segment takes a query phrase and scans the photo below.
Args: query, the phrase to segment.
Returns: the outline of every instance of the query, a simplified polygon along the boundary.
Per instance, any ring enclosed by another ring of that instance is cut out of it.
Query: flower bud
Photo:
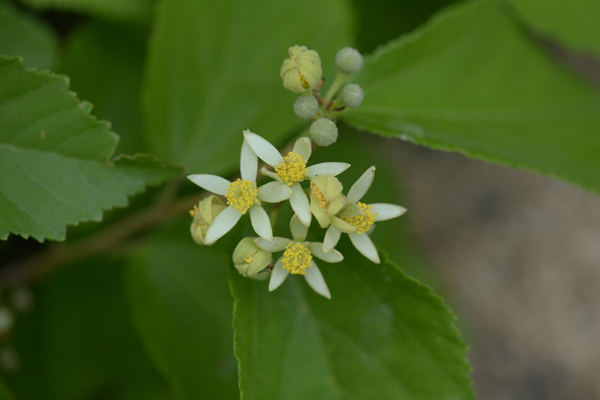
[[[193,207],[195,208],[189,212],[193,217],[193,221],[190,228],[191,235],[195,242],[203,246],[205,236],[207,231],[217,215],[227,207],[218,197],[211,195],[200,201],[198,205]]]
[[[280,75],[283,80],[283,84],[285,88],[295,93],[302,93],[309,89],[314,88],[319,82],[322,76],[321,61],[317,52],[313,50],[309,50],[304,46],[296,46],[288,48],[290,59],[285,59],[280,71]]]
[[[296,115],[300,118],[308,120],[310,119],[317,113],[319,105],[317,99],[312,95],[301,95],[296,101],[294,105],[294,111]]]
[[[364,98],[364,92],[358,84],[350,84],[345,87],[342,92],[342,100],[346,106],[351,107],[358,107],[362,102]]]
[[[310,128],[309,133],[311,138],[317,145],[322,146],[329,146],[337,141],[338,134],[338,130],[336,124],[332,121],[326,118],[320,118],[313,123]]]
[[[257,238],[246,237],[237,245],[232,257],[236,268],[240,274],[246,277],[253,277],[266,268],[272,261],[272,257],[271,253],[262,250],[256,245],[255,240]],[[263,280],[264,274],[261,273],[260,276],[256,276],[256,279]]]
[[[334,216],[342,210],[346,205],[347,201],[342,193],[343,187],[339,180],[334,176],[330,174],[316,176],[311,180],[310,189],[310,209],[322,228],[326,228],[331,222],[332,218],[338,218]]]
[[[341,50],[337,53],[335,61],[338,68],[343,72],[348,74],[358,72],[362,68],[363,64],[363,58],[361,54],[356,50],[350,47],[348,47]]]

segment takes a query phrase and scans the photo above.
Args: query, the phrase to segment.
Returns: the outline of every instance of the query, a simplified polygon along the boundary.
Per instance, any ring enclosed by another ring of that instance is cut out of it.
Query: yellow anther
[[[300,81],[303,87],[306,89],[310,88],[310,85],[306,79],[301,73],[300,75]]]
[[[293,274],[299,274],[303,275],[306,274],[306,268],[312,266],[312,255],[306,244],[300,243],[289,243],[286,247],[282,261],[284,269],[285,267],[289,272]]]
[[[321,207],[326,209],[327,207],[327,202],[324,195],[323,194],[317,185],[313,183],[311,183],[310,187],[312,192],[315,196],[317,200],[318,200]]]
[[[256,203],[257,199],[257,189],[255,184],[249,181],[238,179],[236,181],[231,183],[225,196],[227,200],[227,204],[236,209],[242,214],[245,214],[250,207]]]
[[[371,225],[375,222],[375,217],[379,214],[377,213],[373,214],[373,207],[364,203],[358,202],[357,204],[364,214],[353,217],[345,217],[344,220],[357,228],[356,233],[359,234],[366,232],[370,229]]]
[[[294,183],[298,182],[302,182],[307,176],[306,162],[301,155],[293,152],[289,152],[287,156],[284,157],[284,162],[279,163],[279,164],[275,169],[276,174],[288,185],[290,186]]]
[[[254,254],[249,257],[244,259],[244,260],[246,264],[250,264],[254,257]]]
[[[190,214],[193,218],[198,211],[199,213],[199,209],[197,205],[194,205],[192,210],[189,211]]]

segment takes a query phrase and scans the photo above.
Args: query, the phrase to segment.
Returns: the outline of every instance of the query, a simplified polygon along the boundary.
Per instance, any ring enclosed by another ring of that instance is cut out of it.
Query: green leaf
[[[39,10],[55,9],[67,11],[85,13],[113,19],[140,22],[150,22],[152,11],[152,4],[151,0],[21,0],[28,5]]]
[[[19,360],[19,367],[5,378],[20,400],[142,399],[155,400],[166,400],[174,397],[165,381],[154,368],[130,322],[124,288],[121,282],[123,263],[112,259],[91,259],[54,273],[33,291],[33,307],[31,311],[22,315],[16,320],[11,340]]]
[[[173,229],[147,241],[136,251],[127,271],[127,283],[134,322],[156,364],[182,399],[238,399],[236,365],[231,346],[233,334],[231,325],[232,303],[227,284],[227,257],[214,249],[197,246],[189,236],[189,219],[182,224],[176,224]]]
[[[600,15],[600,2],[596,0],[579,0],[575,2],[567,0],[554,0],[550,1],[544,0],[511,0],[511,4],[515,9],[520,18],[524,18],[527,24],[536,32],[556,41],[558,45],[565,45],[576,51],[594,54],[600,58],[600,25],[597,20]]]
[[[268,291],[267,282],[257,282],[243,277],[230,267],[231,290],[235,300],[234,311],[235,351],[239,361],[241,391],[243,399],[400,399],[474,399],[469,379],[469,367],[465,357],[466,348],[453,324],[454,316],[429,288],[408,277],[380,251],[383,263],[376,265],[362,257],[347,256],[343,262],[329,265],[321,261],[319,265],[332,294],[332,300],[328,300],[313,292],[302,277],[291,274],[281,287],[272,292]],[[346,244],[338,248],[345,256],[353,253]]]
[[[122,24],[99,21],[90,21],[80,26],[74,31],[70,33],[62,62],[58,69],[59,72],[69,76],[72,90],[77,92],[78,96],[86,99],[94,104],[94,112],[97,117],[111,122],[112,127],[121,137],[118,148],[119,152],[130,153],[145,151],[142,136],[142,123],[140,99],[145,52],[146,40],[144,31],[140,28]]]
[[[54,67],[57,59],[57,50],[58,41],[53,31],[40,21],[33,17],[19,11],[10,4],[2,0],[0,0],[0,55],[13,56],[23,56],[26,67],[34,67],[40,69],[50,69]]]
[[[0,168],[3,172],[0,179],[0,238],[5,239],[11,232],[27,238],[31,236],[40,241],[45,239],[64,240],[67,225],[89,220],[98,221],[102,219],[102,211],[116,206],[123,207],[127,205],[127,196],[140,192],[148,185],[156,185],[169,179],[178,172],[177,168],[167,166],[152,156],[120,157],[109,163],[109,158],[117,143],[119,137],[110,131],[108,123],[96,121],[89,113],[90,103],[79,103],[74,94],[68,91],[68,79],[48,72],[37,72],[23,69],[20,60],[0,57]]]
[[[541,172],[562,178],[600,192],[600,101],[597,90],[561,66],[517,27],[497,0],[474,2],[455,7],[436,18],[415,34],[383,47],[367,60],[363,70],[355,79],[365,91],[365,101],[361,106],[344,112],[344,119],[360,128],[386,136],[396,137],[437,149],[458,151],[471,157]]]
[[[228,0],[218,1],[173,0],[161,2],[158,6],[157,21],[149,58],[148,72],[145,78],[145,92],[144,111],[151,149],[158,155],[182,165],[190,172],[219,173],[233,169],[238,165],[243,129],[250,129],[278,145],[303,123],[293,112],[293,104],[298,95],[284,89],[278,73],[291,45],[304,45],[319,52],[327,75],[335,74],[334,56],[338,50],[349,42],[350,28],[350,12],[345,0],[326,1],[312,0],[293,2],[275,0],[241,1]]]

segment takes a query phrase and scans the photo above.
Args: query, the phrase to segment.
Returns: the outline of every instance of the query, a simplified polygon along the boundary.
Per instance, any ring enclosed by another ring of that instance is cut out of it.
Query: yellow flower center
[[[244,260],[246,264],[250,264],[254,257],[254,254],[249,257],[245,259]]]
[[[327,202],[324,195],[316,184],[311,184],[310,186],[311,190],[315,197],[319,202],[320,206],[325,209],[327,209]]]
[[[250,207],[256,203],[257,199],[257,189],[255,184],[249,181],[238,179],[236,181],[231,183],[225,196],[227,200],[227,204],[236,209],[242,214],[245,214]]]
[[[293,274],[300,274],[304,276],[306,268],[312,266],[312,256],[308,246],[302,243],[289,243],[286,247],[282,262],[284,268],[288,269],[289,272]]]
[[[196,216],[194,215],[199,212],[199,209],[197,205],[194,205],[192,210],[189,211],[189,212],[192,217]]]
[[[297,182],[302,182],[307,175],[306,168],[306,162],[303,157],[296,153],[291,152],[286,156],[284,158],[284,162],[279,163],[275,169],[276,174],[289,186]]]
[[[353,217],[344,217],[344,220],[357,228],[356,233],[359,234],[365,232],[365,233],[370,229],[371,225],[375,222],[375,217],[379,214],[377,213],[373,214],[373,207],[360,202],[357,203],[364,215],[360,215]]]

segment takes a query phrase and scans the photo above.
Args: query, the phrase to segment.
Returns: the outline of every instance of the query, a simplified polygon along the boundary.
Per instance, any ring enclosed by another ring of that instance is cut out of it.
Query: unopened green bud
[[[195,242],[203,246],[205,237],[207,231],[217,215],[227,207],[218,197],[211,195],[199,202],[200,203],[191,210],[190,211],[190,215],[194,218],[190,227],[191,235]]]
[[[362,102],[364,98],[364,92],[358,84],[350,84],[345,87],[342,92],[342,100],[346,106],[351,107],[358,107]]]
[[[332,218],[340,219],[334,216],[339,213],[346,205],[347,201],[345,197],[342,193],[343,187],[340,181],[334,176],[330,174],[316,176],[311,180],[310,187],[310,209],[322,228],[325,228],[332,223]]]
[[[362,68],[364,60],[361,54],[356,50],[350,47],[348,47],[341,50],[337,53],[335,61],[338,68],[343,72],[348,74],[358,72]]]
[[[336,124],[332,121],[326,118],[321,118],[312,123],[309,132],[311,138],[317,145],[322,146],[329,146],[337,141],[338,134],[338,130]]]
[[[241,240],[234,251],[232,258],[236,268],[240,274],[246,277],[252,277],[266,268],[272,261],[272,257],[271,253],[262,250],[256,245],[255,240],[256,238],[248,237]],[[262,275],[256,279],[261,280]]]
[[[294,111],[296,115],[300,118],[308,120],[310,119],[317,113],[319,105],[317,99],[312,95],[301,95],[296,101],[294,105]]]
[[[283,84],[285,88],[295,93],[302,93],[317,86],[322,76],[321,61],[317,52],[313,50],[309,50],[304,46],[292,46],[288,51],[291,58],[284,60],[280,71],[280,75],[283,80]]]

